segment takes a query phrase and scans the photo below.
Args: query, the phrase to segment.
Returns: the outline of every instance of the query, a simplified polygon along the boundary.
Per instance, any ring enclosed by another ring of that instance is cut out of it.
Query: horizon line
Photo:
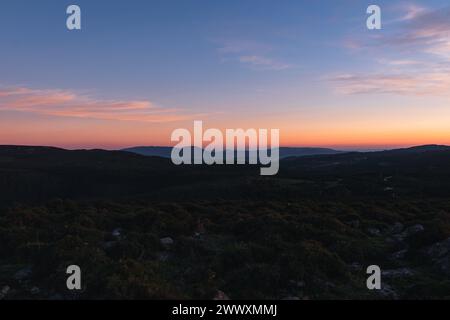
[[[343,147],[335,146],[293,146],[285,145],[279,146],[276,148],[298,149],[302,148],[307,149],[328,149],[336,151],[353,152],[363,151],[367,152],[374,151],[386,151],[400,149],[406,149],[418,147],[432,146],[445,147],[450,147],[450,145],[430,143],[428,144],[395,145],[387,146],[341,146]],[[0,147],[23,147],[50,148],[61,149],[69,151],[86,150],[122,151],[134,148],[173,148],[176,146],[164,145],[138,145],[120,148],[98,147],[74,147],[51,145],[6,144],[0,144]],[[256,150],[247,148],[244,150]],[[195,148],[197,147],[192,145],[191,148]],[[226,151],[228,149],[222,149],[222,151]],[[186,146],[182,148],[189,147]]]

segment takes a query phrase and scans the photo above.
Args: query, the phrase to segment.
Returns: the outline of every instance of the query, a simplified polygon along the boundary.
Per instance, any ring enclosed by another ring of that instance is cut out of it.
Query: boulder
[[[390,233],[395,234],[401,233],[404,229],[404,227],[402,223],[398,222],[396,222],[390,229]]]
[[[435,244],[426,249],[426,255],[431,259],[433,263],[435,268],[439,271],[445,274],[450,275],[450,238],[449,238],[441,242]]]
[[[408,251],[408,249],[404,249],[395,252],[390,255],[390,259],[393,260],[400,260],[404,259]]]
[[[397,241],[402,242],[406,239],[417,234],[422,232],[425,230],[424,226],[420,224],[417,224],[410,227],[409,227],[402,232],[398,234],[395,234],[391,237],[393,238]]]
[[[223,291],[219,290],[218,290],[215,295],[213,299],[214,300],[230,300],[230,299]]]
[[[406,238],[417,234],[424,231],[425,230],[424,226],[420,224],[417,224],[407,228],[402,234]]]
[[[8,286],[3,286],[0,290],[0,300],[2,300],[6,297],[9,292],[11,288]]]
[[[398,268],[400,269],[396,269],[386,270],[382,271],[382,276],[388,278],[395,278],[410,277],[415,275],[417,273],[411,269],[407,268]]]
[[[290,280],[289,283],[290,286],[296,288],[301,288],[305,287],[305,282],[301,281]]]
[[[111,234],[112,236],[116,238],[120,238],[122,234],[122,229],[118,228],[117,228],[113,230]]]
[[[160,241],[161,245],[166,248],[167,248],[171,247],[174,243],[174,240],[173,239],[169,237],[164,237],[166,238],[161,238]]]
[[[37,287],[35,286],[30,289],[30,293],[33,295],[36,295],[40,293],[40,289]]]
[[[389,285],[385,283],[382,283],[381,288],[378,292],[380,296],[384,299],[397,300],[399,299],[397,292]]]
[[[157,259],[162,262],[164,262],[168,261],[171,257],[171,256],[169,252],[161,252],[157,255]]]
[[[367,231],[370,235],[375,236],[379,236],[381,235],[381,231],[379,229],[375,228],[368,228]]]
[[[363,270],[363,266],[359,263],[355,262],[353,263],[348,266],[350,270],[350,271],[355,272],[359,272]]]
[[[434,259],[438,259],[450,254],[450,238],[447,239],[441,242],[439,242],[433,245],[427,249],[427,255]]]
[[[28,266],[22,269],[21,269],[14,274],[14,279],[18,281],[23,281],[31,277],[32,273],[32,267],[30,266]]]
[[[408,244],[404,241],[406,239],[404,238],[398,234],[396,235],[388,236],[385,240],[387,243],[393,246],[394,246],[395,250],[398,252],[405,250],[408,250],[409,248]]]

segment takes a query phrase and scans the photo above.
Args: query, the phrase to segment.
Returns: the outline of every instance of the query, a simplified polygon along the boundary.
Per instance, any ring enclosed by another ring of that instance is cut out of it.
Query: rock
[[[395,291],[390,285],[383,283],[382,282],[381,289],[380,288],[379,293],[383,298],[387,299],[396,300],[398,299],[398,295]]]
[[[166,238],[161,238],[160,241],[161,245],[165,247],[166,248],[168,248],[173,245],[174,242],[172,238],[168,237],[164,237]]]
[[[450,275],[450,238],[449,238],[441,242],[435,244],[426,249],[426,254],[432,261],[436,269],[445,274]]]
[[[388,244],[393,245],[397,251],[408,250],[409,248],[408,244],[404,241],[405,239],[399,235],[392,235],[394,236],[387,237],[385,240]]]
[[[302,288],[305,287],[305,282],[301,281],[290,280],[289,283],[292,287],[298,288]]]
[[[230,298],[222,291],[218,290],[215,295],[213,299],[214,300],[230,300]]]
[[[286,297],[281,300],[302,300],[298,297],[294,296],[288,296],[290,297]]]
[[[395,234],[391,237],[394,239],[398,242],[403,242],[405,239],[415,235],[419,233],[424,231],[425,229],[422,224],[419,224],[409,227],[399,234]]]
[[[23,281],[29,278],[32,274],[32,267],[30,266],[28,266],[16,272],[14,276],[14,279],[18,281]]]
[[[40,289],[37,287],[35,286],[30,289],[30,293],[33,295],[36,295],[40,293]]]
[[[408,251],[408,249],[404,249],[399,251],[398,251],[391,254],[390,257],[391,260],[400,260],[404,259]]]
[[[398,268],[400,269],[396,269],[386,270],[382,271],[382,276],[388,278],[393,278],[410,277],[415,275],[417,273],[411,269],[407,268]]]
[[[350,271],[357,272],[362,271],[363,269],[362,265],[356,262],[355,262],[350,265],[349,266]]]
[[[170,253],[166,252],[162,252],[158,254],[158,260],[162,262],[168,261],[169,260],[171,256]]]
[[[107,242],[103,242],[101,245],[104,250],[107,250],[111,249],[116,246],[118,242],[116,241],[105,241]]]
[[[427,249],[427,255],[434,259],[438,259],[443,257],[446,255],[450,254],[450,238],[447,239],[441,242],[439,242],[433,245]]]
[[[3,286],[0,291],[0,300],[2,300],[6,297],[9,292],[11,288],[10,287],[6,285],[7,286]]]
[[[327,281],[317,277],[314,277],[313,280],[314,286],[318,288],[326,290],[335,288],[336,286],[335,284],[329,281]]]
[[[391,227],[390,232],[390,233],[394,234],[398,234],[402,232],[404,229],[404,225],[402,223],[398,222],[397,222]]]
[[[367,231],[370,235],[375,236],[379,236],[381,235],[381,231],[379,229],[375,228],[368,228]]]
[[[409,237],[413,235],[417,234],[424,231],[425,230],[424,226],[420,224],[416,224],[416,225],[410,227],[405,230],[402,234],[405,237]]]
[[[122,234],[122,229],[118,228],[117,228],[113,230],[111,234],[112,236],[116,238],[120,238]]]
[[[346,224],[354,228],[359,228],[360,224],[360,221],[358,220],[354,220],[346,222]]]
[[[443,273],[447,275],[450,275],[450,255],[448,255],[443,258],[438,260],[435,265],[438,270]]]

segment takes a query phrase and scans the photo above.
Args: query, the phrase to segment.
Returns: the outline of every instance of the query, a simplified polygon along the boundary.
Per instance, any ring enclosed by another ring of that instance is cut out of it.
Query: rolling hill
[[[279,150],[280,157],[281,159],[289,157],[298,157],[315,155],[332,154],[344,153],[341,151],[325,148],[300,148],[280,147]],[[157,156],[161,157],[170,158],[172,150],[171,147],[151,147],[134,147],[123,149],[121,150],[124,151],[135,153],[146,156]]]

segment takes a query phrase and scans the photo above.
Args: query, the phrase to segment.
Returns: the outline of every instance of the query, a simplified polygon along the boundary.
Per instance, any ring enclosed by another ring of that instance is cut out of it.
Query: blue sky
[[[278,127],[286,133],[285,145],[367,146],[385,146],[427,142],[450,142],[450,134],[440,122],[448,104],[449,79],[445,78],[450,60],[450,46],[447,42],[450,22],[448,1],[363,1],[355,0],[319,1],[217,0],[111,1],[14,0],[2,1],[0,13],[0,36],[2,40],[0,66],[0,85],[2,89],[27,88],[21,95],[57,95],[62,102],[76,104],[78,112],[40,112],[48,107],[36,105],[18,110],[10,100],[0,101],[0,123],[12,131],[12,122],[19,123],[18,139],[9,130],[8,139],[1,142],[45,143],[72,146],[115,146],[105,133],[103,140],[92,140],[81,134],[76,140],[76,130],[87,129],[93,132],[112,130],[111,137],[130,135],[119,144],[166,144],[170,130],[200,118],[214,126]],[[149,124],[138,120],[141,113],[123,118],[106,115],[109,104],[146,101],[152,108]],[[82,10],[82,31],[68,31],[65,27],[66,9],[69,4],[78,4]],[[378,4],[382,10],[383,30],[368,31],[366,27],[366,8],[371,4]],[[102,112],[79,114],[80,103],[91,106],[107,105]],[[65,126],[74,126],[67,134],[71,141],[48,139]],[[38,121],[44,121],[49,129],[40,128]],[[431,127],[440,129],[429,137]],[[148,143],[138,137],[150,137]],[[422,116],[426,107],[428,118]],[[411,135],[419,139],[405,139]]]

